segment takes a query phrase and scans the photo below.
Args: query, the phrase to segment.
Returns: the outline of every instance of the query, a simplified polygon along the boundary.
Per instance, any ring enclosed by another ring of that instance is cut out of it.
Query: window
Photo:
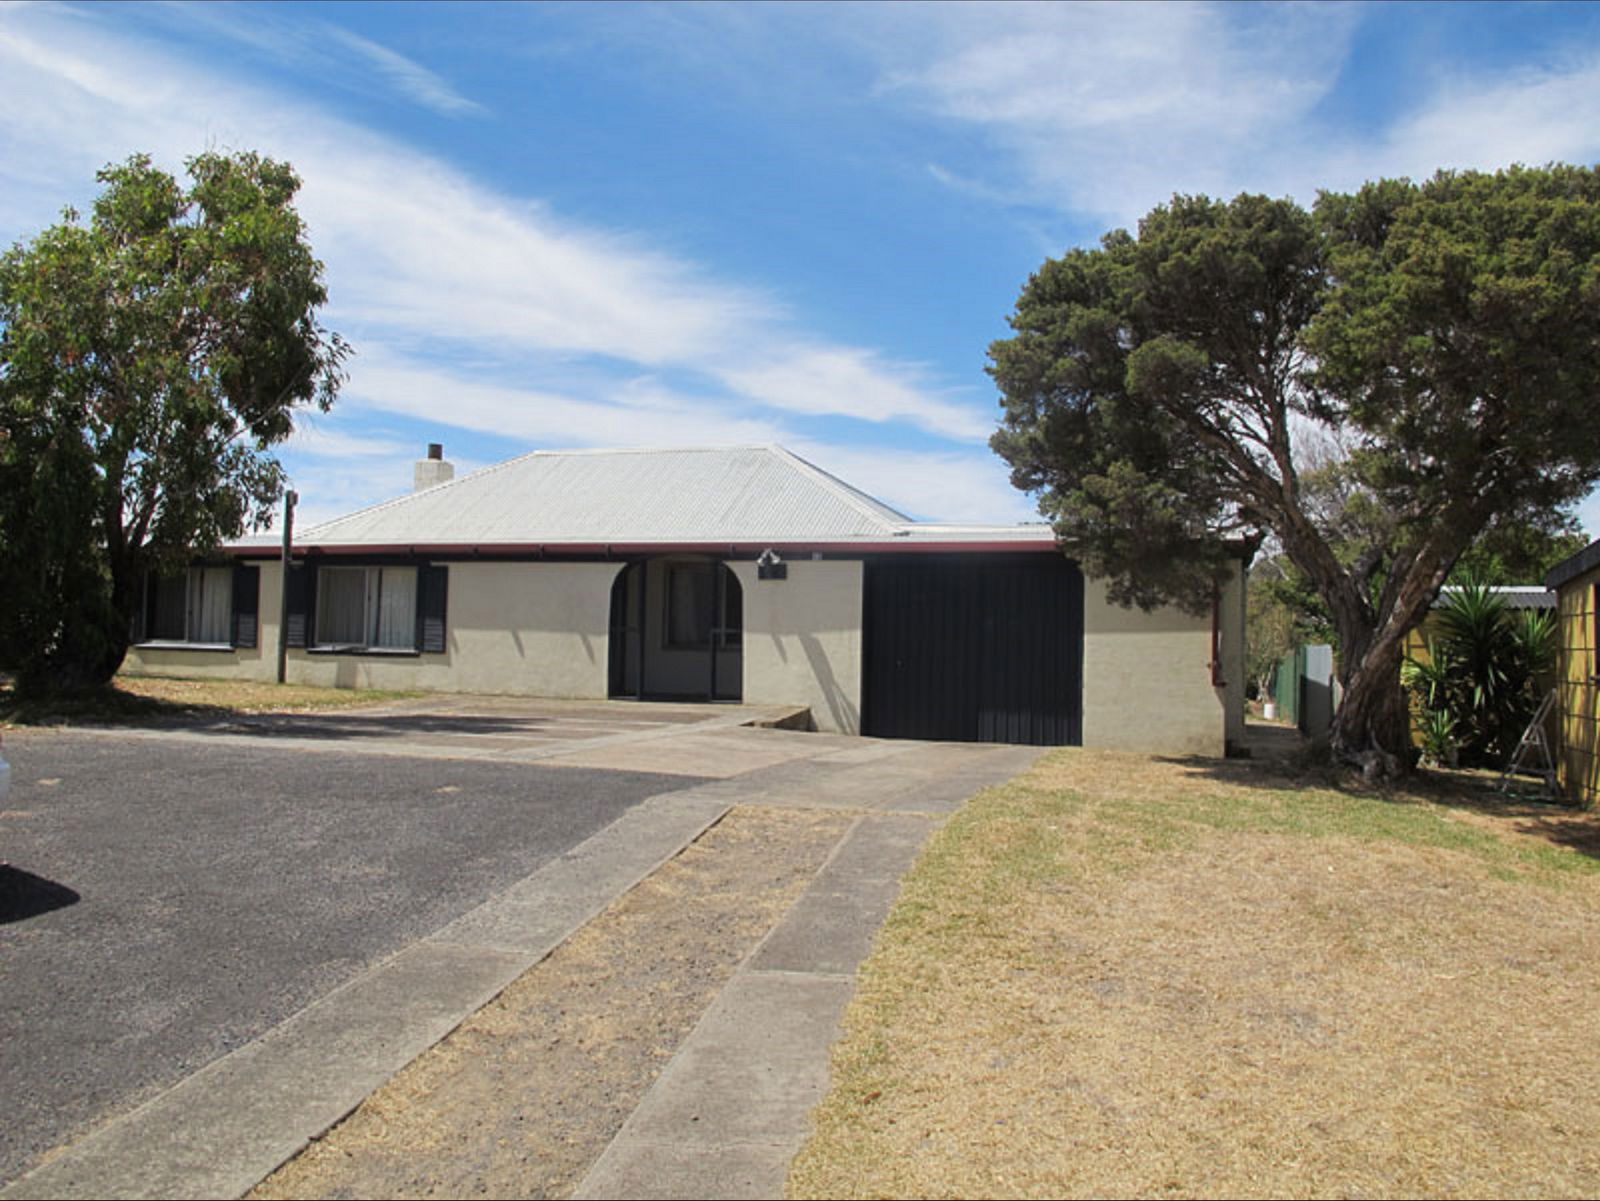
[[[417,568],[387,566],[379,567],[323,567],[318,574],[316,621],[316,646],[332,649],[376,649],[416,651],[417,647]]]
[[[427,564],[409,565],[383,564],[321,567],[299,562],[289,568],[284,634],[287,646],[327,651],[370,652],[448,653],[447,624],[448,566]]]
[[[215,644],[229,644],[232,607],[232,569],[227,567],[196,567],[177,575],[156,578],[152,581],[153,603],[148,635],[151,640]]]
[[[258,597],[258,568],[246,565],[226,566],[196,566],[174,575],[147,577],[145,603],[135,630],[135,640],[142,643],[160,642],[209,647],[255,647]]]
[[[742,591],[734,574],[722,564],[689,563],[670,565],[668,569],[665,645],[668,649],[708,649],[714,640],[717,650],[742,646]]]

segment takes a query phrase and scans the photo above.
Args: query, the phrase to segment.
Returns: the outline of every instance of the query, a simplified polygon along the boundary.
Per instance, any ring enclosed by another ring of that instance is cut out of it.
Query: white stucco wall
[[[446,653],[441,655],[320,654],[297,649],[288,652],[288,681],[326,686],[498,693],[596,699],[608,696],[610,590],[622,563],[450,563]],[[730,563],[744,591],[743,699],[749,703],[807,705],[819,730],[858,732],[860,719],[862,563],[797,560],[784,581],[759,581],[754,563]],[[275,680],[281,578],[276,562],[261,565],[258,648],[219,652],[148,647],[129,650],[127,672]],[[652,607],[651,636],[660,640],[659,615]],[[737,654],[723,658],[727,670],[736,670]]]
[[[1147,613],[1138,608],[1126,609],[1109,601],[1102,581],[1086,579],[1084,611],[1083,742],[1086,747],[1136,750],[1167,754],[1223,755],[1226,735],[1226,690],[1212,685],[1212,627],[1210,614],[1196,617],[1170,607]]]
[[[294,682],[339,686],[602,698],[607,695],[610,591],[621,563],[450,563],[446,654],[386,656],[289,652],[288,678]],[[1243,738],[1243,589],[1235,578],[1220,596],[1223,687],[1212,684],[1212,619],[1166,608],[1150,614],[1110,604],[1099,581],[1084,583],[1083,745],[1178,754],[1222,755],[1227,738]],[[858,561],[790,561],[787,580],[761,581],[754,562],[729,563],[743,587],[744,624],[742,690],[746,703],[807,705],[819,730],[855,733],[861,721],[863,564]],[[225,652],[151,648],[130,650],[126,671],[275,680],[280,588],[277,563],[260,567],[260,646],[252,650]]]
[[[602,698],[607,695],[610,588],[620,564],[603,563],[450,563],[449,570],[446,653],[421,655],[327,654],[291,649],[286,674],[290,682],[326,686],[519,694],[567,698]],[[280,569],[276,563],[262,564],[260,580],[260,635],[257,649],[226,652],[136,647],[129,652],[126,671],[275,680],[280,606]]]
[[[223,651],[199,650],[177,647],[135,646],[129,649],[121,670],[128,675],[154,674],[190,678],[240,679],[267,682],[276,681],[277,635],[280,611],[281,571],[278,563],[263,563],[259,570],[258,635],[256,648]]]
[[[270,682],[276,680],[276,629],[274,625],[270,642],[258,642],[257,649],[213,651],[146,646],[129,648],[121,669],[127,676],[154,675],[184,678],[213,678]]]
[[[748,703],[809,705],[817,729],[851,734],[860,731],[863,571],[861,561],[790,561],[786,580],[760,580],[754,562],[730,563],[744,589],[744,700]]]

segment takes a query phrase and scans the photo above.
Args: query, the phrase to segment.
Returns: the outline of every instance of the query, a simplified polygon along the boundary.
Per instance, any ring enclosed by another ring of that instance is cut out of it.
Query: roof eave
[[[296,543],[291,550],[293,555],[382,555],[496,557],[606,555],[758,553],[770,549],[781,555],[820,553],[1033,553],[1058,551],[1054,538],[968,539],[895,537],[890,539],[832,540],[765,540],[568,542],[410,543]],[[281,556],[281,547],[254,546],[226,547],[237,558],[273,559]]]
[[[1550,570],[1544,581],[1546,588],[1555,590],[1592,569],[1600,566],[1600,540],[1597,540]]]

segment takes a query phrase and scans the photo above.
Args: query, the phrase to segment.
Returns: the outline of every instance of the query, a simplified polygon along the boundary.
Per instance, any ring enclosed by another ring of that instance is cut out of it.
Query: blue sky
[[[333,297],[323,318],[358,348],[336,410],[308,420],[282,455],[312,521],[406,490],[412,461],[434,440],[463,471],[536,448],[779,442],[919,518],[1025,521],[1035,514],[985,444],[998,412],[984,358],[1029,274],[1048,256],[1094,240],[1177,192],[1290,194],[1303,201],[1380,176],[1600,158],[1600,7],[1588,4],[644,4],[237,4],[0,5],[0,243],[31,237],[69,203],[87,205],[99,166],[143,150],[173,170],[201,149],[252,149],[293,162],[305,181],[299,202]],[[1589,536],[1600,536],[1600,495],[1581,511]]]

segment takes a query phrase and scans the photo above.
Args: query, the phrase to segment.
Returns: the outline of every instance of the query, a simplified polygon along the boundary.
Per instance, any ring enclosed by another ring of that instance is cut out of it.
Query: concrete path
[[[708,794],[735,789],[749,803],[847,808],[864,810],[806,892],[744,964],[573,1195],[580,1198],[770,1198],[782,1195],[789,1164],[809,1133],[809,1114],[825,1095],[829,1078],[829,1050],[839,1033],[839,1021],[854,991],[855,974],[897,895],[900,880],[938,824],[972,794],[1024,771],[1041,753],[1035,748],[854,741],[804,762],[695,790]]]
[[[855,971],[894,900],[900,879],[935,823],[931,815],[876,814],[859,820],[807,892],[735,976],[575,1193],[582,1198],[682,1197],[769,1198],[782,1195],[787,1168],[807,1134],[809,1114],[825,1095],[829,1078],[829,1048],[838,1035],[839,1020],[853,993]]]
[[[422,1053],[616,898],[684,848],[736,804],[824,807],[860,813],[808,889],[737,972],[579,1187],[579,1196],[780,1196],[788,1163],[807,1133],[808,1115],[827,1087],[828,1056],[856,971],[896,894],[900,877],[936,825],[974,791],[1023,771],[1038,755],[1032,748],[874,741],[767,729],[738,729],[716,719],[682,726],[674,739],[617,737],[601,747],[576,739],[541,762],[585,767],[596,754],[612,769],[649,769],[725,778],[648,799],[563,856],[142,1106],[79,1139],[0,1192],[0,1197],[239,1196],[340,1118],[399,1068]]]

